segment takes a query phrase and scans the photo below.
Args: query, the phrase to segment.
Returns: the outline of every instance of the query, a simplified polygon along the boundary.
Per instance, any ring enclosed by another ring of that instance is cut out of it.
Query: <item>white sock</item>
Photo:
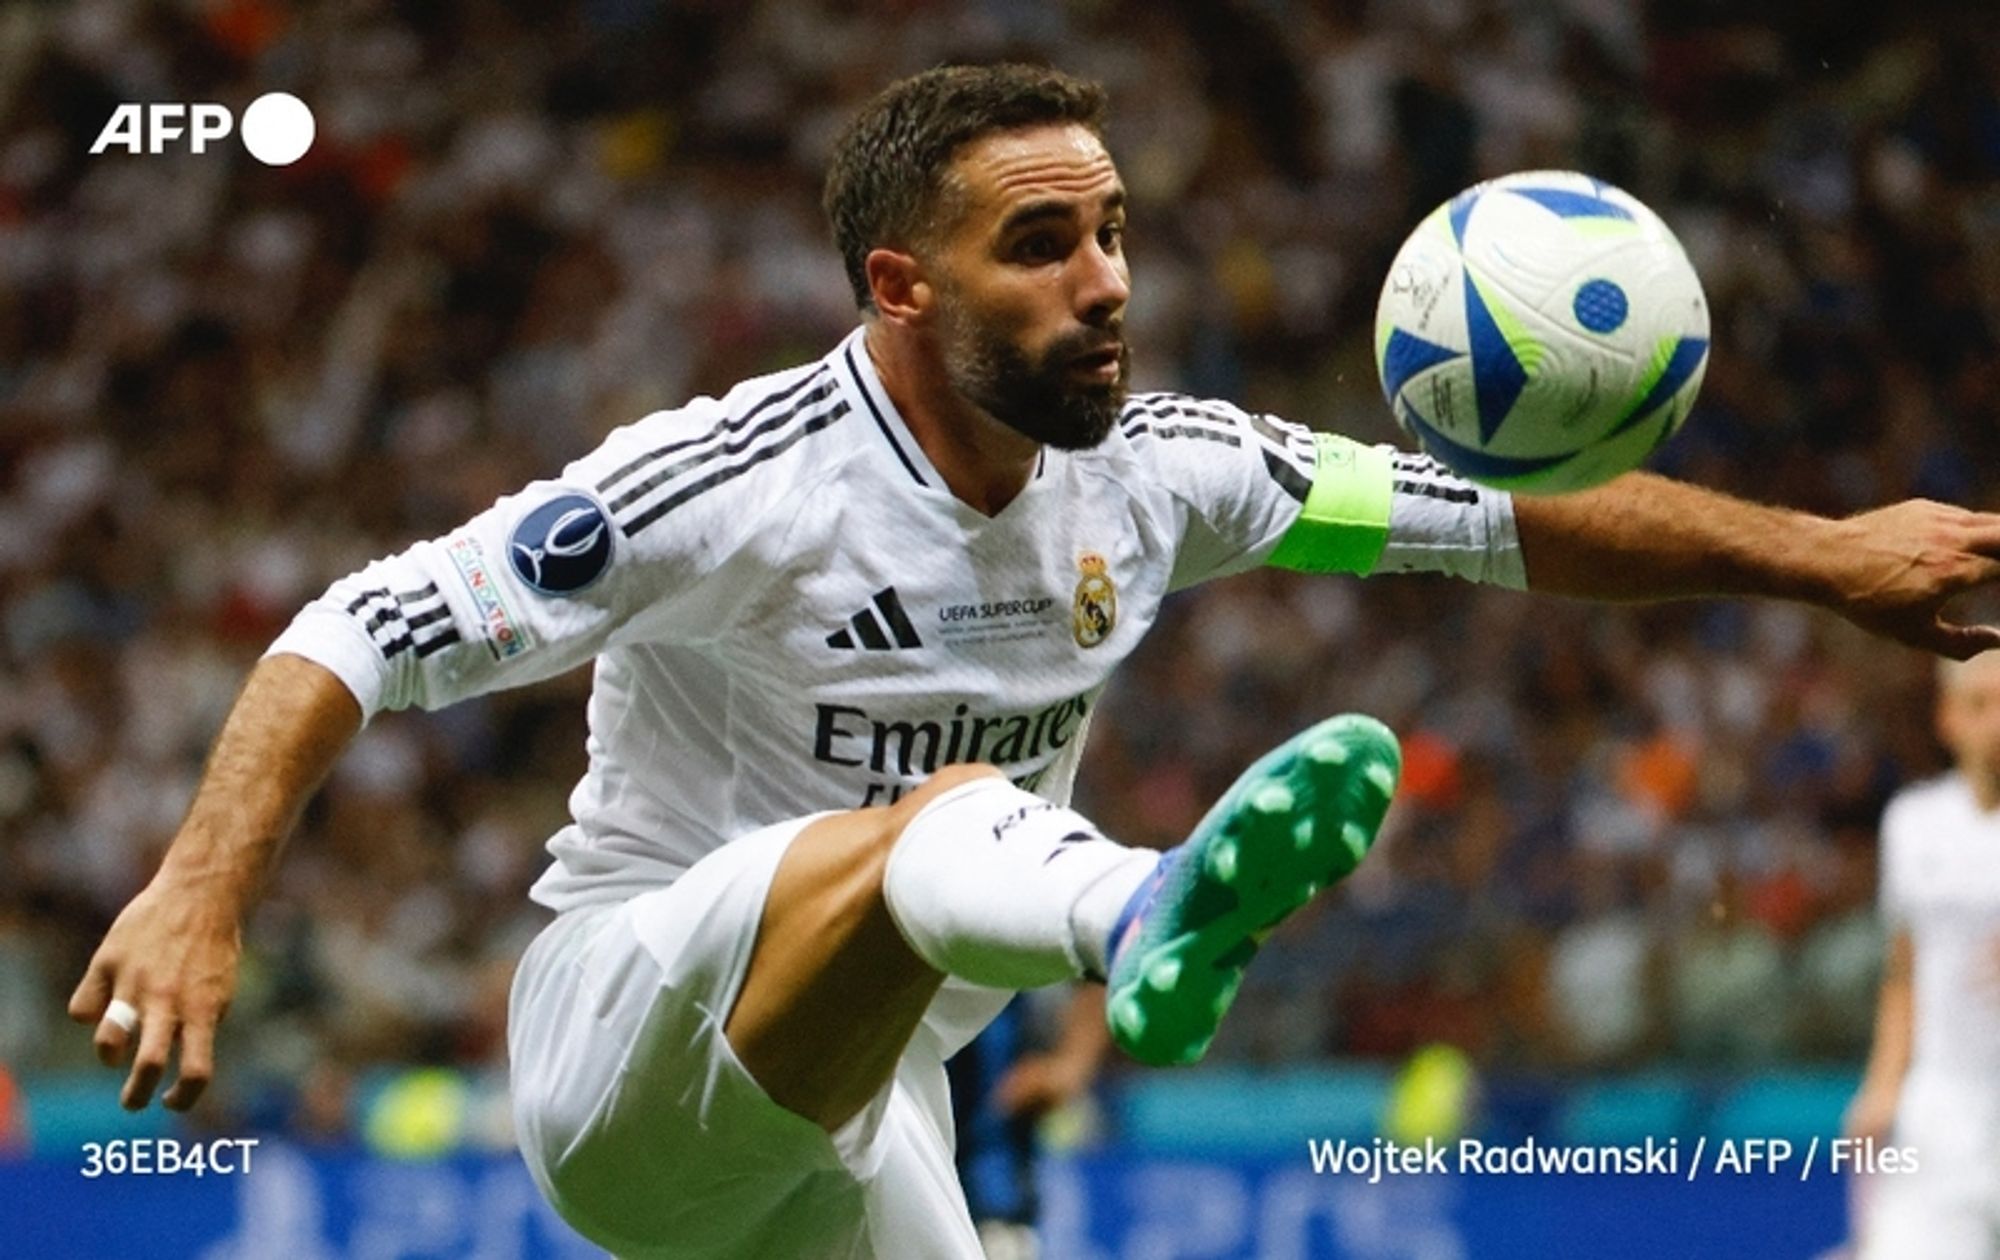
[[[883,893],[892,918],[918,957],[939,970],[977,984],[1016,989],[1053,984],[1088,972],[1105,975],[1108,937],[1129,898],[1157,865],[1158,853],[1124,846],[1107,839],[1085,818],[994,777],[961,785],[931,801],[906,827],[893,846],[885,869]]]

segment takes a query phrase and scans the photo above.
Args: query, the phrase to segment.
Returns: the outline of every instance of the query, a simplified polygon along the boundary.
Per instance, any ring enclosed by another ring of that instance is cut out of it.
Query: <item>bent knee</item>
[[[888,807],[888,822],[897,833],[929,805],[943,795],[959,787],[984,779],[1006,777],[998,767],[983,763],[950,764],[939,769],[921,784]]]
[[[945,766],[890,805],[862,809],[828,819],[808,831],[810,842],[843,851],[836,864],[848,877],[866,885],[871,896],[878,888],[890,854],[903,832],[928,806],[956,788],[985,779],[1005,779],[1002,771],[992,765],[976,763]]]

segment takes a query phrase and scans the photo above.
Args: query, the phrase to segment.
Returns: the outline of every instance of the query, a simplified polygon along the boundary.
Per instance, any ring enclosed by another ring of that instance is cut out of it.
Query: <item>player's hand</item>
[[[1856,1139],[1871,1138],[1879,1142],[1888,1140],[1897,1110],[1898,1090],[1865,1084],[1850,1104],[1843,1119],[1843,1136]]]
[[[1846,519],[1845,546],[1824,557],[1834,573],[1834,608],[1862,628],[1958,661],[2000,646],[2000,626],[1954,623],[1943,616],[1944,605],[1954,597],[1981,586],[2000,582],[2000,517],[1925,500],[1910,500]]]
[[[162,1099],[167,1107],[185,1111],[198,1100],[213,1074],[213,1035],[234,991],[241,948],[238,923],[232,909],[210,894],[157,877],[122,910],[94,955],[67,1008],[72,1019],[95,1028],[93,1042],[100,1062],[116,1067],[131,1059],[131,1069],[121,1094],[121,1104],[132,1111],[146,1108],[163,1077],[170,1053],[178,1042],[178,1077]],[[117,1001],[130,1004],[114,1013],[137,1012],[137,1025],[129,1030],[107,1015]]]
[[[1074,1057],[1050,1053],[1023,1056],[1001,1079],[995,1088],[995,1103],[1003,1115],[1037,1117],[1059,1108],[1078,1098],[1088,1089],[1093,1072],[1090,1064],[1073,1062]]]

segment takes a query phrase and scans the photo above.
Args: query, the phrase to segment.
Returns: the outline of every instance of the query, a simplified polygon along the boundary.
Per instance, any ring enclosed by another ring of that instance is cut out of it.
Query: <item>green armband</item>
[[[1303,572],[1337,572],[1365,575],[1373,570],[1386,544],[1390,516],[1392,475],[1390,452],[1333,434],[1316,433],[1316,471],[1301,514],[1265,562],[1272,566]]]

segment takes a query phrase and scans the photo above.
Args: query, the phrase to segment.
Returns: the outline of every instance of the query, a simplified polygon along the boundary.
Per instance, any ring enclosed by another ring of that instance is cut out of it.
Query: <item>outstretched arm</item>
[[[1530,588],[1554,593],[1610,600],[1654,600],[1713,595],[1760,595],[1799,600],[1830,608],[1865,629],[1958,660],[2000,645],[2000,627],[1956,624],[1943,618],[1942,607],[1956,595],[2000,579],[2000,517],[1918,499],[1837,520],[1761,505],[1653,475],[1633,472],[1593,490],[1558,496],[1515,496],[1513,510]]]
[[[421,541],[338,580],[300,612],[255,669],[224,726],[192,806],[157,874],[116,919],[69,1004],[72,1018],[95,1027],[96,1052],[110,1066],[136,1054],[121,1100],[132,1109],[147,1105],[178,1042],[179,1077],[164,1101],[179,1110],[194,1104],[212,1073],[212,1034],[236,985],[240,926],[302,808],[366,717],[407,707],[441,708],[465,698],[550,677],[592,659],[643,615],[641,633],[660,641],[726,620],[729,601],[747,598],[752,581],[726,568],[737,548],[769,517],[797,508],[786,479],[719,479],[707,457],[673,455],[730,431],[724,410],[705,402],[626,425],[556,479],[531,483],[437,540]],[[792,393],[817,380],[820,405],[835,395],[832,380],[802,371]],[[647,528],[672,506],[673,523]]]
[[[179,1041],[179,1074],[163,1102],[183,1111],[197,1101],[212,1073],[212,1035],[235,989],[242,925],[304,805],[361,725],[361,709],[347,687],[328,669],[297,656],[277,655],[263,660],[250,676],[218,739],[192,804],[155,877],[117,917],[68,1005],[72,1019],[96,1026],[96,1053],[107,1066],[121,1064],[138,1044],[120,1102],[131,1110],[145,1107],[163,1076],[169,1053]],[[114,998],[128,1003],[140,1013],[135,1034],[104,1016]]]

